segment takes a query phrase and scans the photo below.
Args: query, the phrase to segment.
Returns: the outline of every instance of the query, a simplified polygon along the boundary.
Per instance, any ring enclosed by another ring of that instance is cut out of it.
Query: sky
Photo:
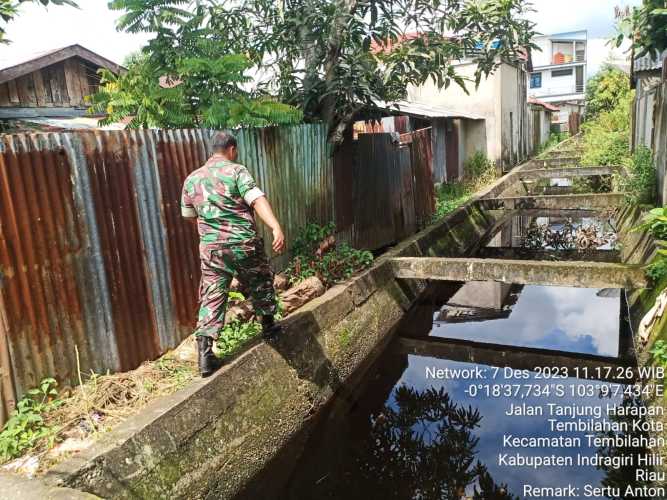
[[[40,52],[51,50],[78,43],[115,62],[122,63],[126,56],[142,47],[149,37],[144,34],[132,34],[117,32],[114,24],[121,13],[107,9],[107,0],[78,0],[80,9],[64,6],[44,7],[38,4],[22,4],[18,17],[7,26],[7,36],[13,43],[7,46],[0,46],[0,61],[11,61]],[[610,49],[604,44],[614,29],[614,5],[638,5],[642,0],[532,0],[534,11],[529,17],[537,24],[537,31],[546,34],[587,29],[589,38],[589,75],[593,73],[607,57]]]

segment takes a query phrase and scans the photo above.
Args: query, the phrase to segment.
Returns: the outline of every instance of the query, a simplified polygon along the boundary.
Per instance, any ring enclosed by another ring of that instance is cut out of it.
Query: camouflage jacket
[[[181,203],[181,212],[184,217],[198,217],[198,229],[201,246],[236,245],[253,241],[257,236],[252,204],[256,199],[263,195],[245,166],[227,160],[215,154],[200,168],[191,173],[184,182]]]

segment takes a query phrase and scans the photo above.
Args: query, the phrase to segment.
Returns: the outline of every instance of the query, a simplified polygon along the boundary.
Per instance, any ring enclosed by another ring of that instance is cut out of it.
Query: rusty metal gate
[[[337,203],[344,203],[351,199],[354,209],[352,213],[352,242],[356,247],[375,250],[396,242],[414,233],[431,219],[435,206],[435,198],[432,177],[431,129],[424,129],[400,135],[386,133],[362,134],[358,136],[357,153],[352,170],[352,194],[337,193]]]

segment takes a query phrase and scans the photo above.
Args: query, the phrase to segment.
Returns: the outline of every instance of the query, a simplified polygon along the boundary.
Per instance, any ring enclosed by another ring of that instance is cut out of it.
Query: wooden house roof
[[[77,56],[99,67],[105,68],[117,74],[125,71],[124,67],[113,62],[78,44],[74,44],[66,47],[45,52],[17,61],[0,61],[0,84],[12,80],[40,69],[76,56]]]

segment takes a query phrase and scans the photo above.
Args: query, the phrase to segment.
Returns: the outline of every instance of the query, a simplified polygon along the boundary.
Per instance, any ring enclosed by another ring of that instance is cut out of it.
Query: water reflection
[[[614,419],[607,410],[631,403],[623,399],[623,385],[608,383],[604,398],[599,390],[600,381],[569,378],[555,380],[538,377],[534,371],[522,370],[522,378],[517,378],[516,369],[504,369],[513,362],[500,351],[484,347],[483,342],[531,346],[609,356],[618,354],[620,299],[618,291],[511,285],[473,282],[464,284],[444,283],[435,284],[401,324],[398,336],[368,371],[352,397],[337,398],[312,431],[289,484],[280,498],[299,499],[423,499],[480,500],[529,498],[523,488],[571,487],[632,484],[636,463],[621,468],[600,466],[595,458],[642,453],[640,449],[599,448],[586,437],[596,435],[599,426]],[[552,413],[556,407],[597,409],[584,419],[588,427],[559,429],[554,422],[574,422],[576,417]],[[452,358],[441,339],[431,338],[440,335],[477,342],[475,349],[461,348],[465,355]],[[496,396],[485,393],[482,387],[490,385],[533,387],[532,391],[521,390]],[[536,446],[515,448],[506,444],[505,437],[547,439]],[[552,456],[564,457],[565,464],[534,466],[535,461]],[[523,465],[507,465],[507,459],[519,454],[529,462]],[[580,388],[578,392],[556,391],[557,385]],[[457,370],[469,370],[469,378],[450,375]],[[569,438],[568,444],[553,445],[552,438]],[[515,408],[538,408],[534,414],[523,414]],[[527,357],[525,366],[535,367]]]
[[[355,401],[338,402],[340,407],[318,425],[290,482],[285,498],[408,499],[501,499],[528,498],[524,493],[525,484],[537,488],[572,485],[578,489],[588,485],[621,484],[634,473],[635,466],[620,470],[599,468],[594,465],[578,463],[578,456],[591,458],[598,453],[625,454],[637,451],[619,449],[599,450],[587,442],[585,430],[564,433],[551,428],[548,419],[571,421],[566,417],[549,416],[548,403],[563,407],[600,407],[599,415],[589,417],[592,422],[608,421],[606,406],[623,404],[622,396],[611,393],[603,399],[593,391],[590,396],[517,394],[499,398],[471,395],[470,386],[487,383],[489,378],[453,379],[433,379],[426,376],[427,370],[490,369],[494,367],[467,362],[456,362],[431,356],[405,354],[397,341],[373,370],[373,375]],[[502,444],[505,435],[517,437],[552,438],[563,435],[577,441],[570,447],[539,446],[530,448],[509,449]],[[554,455],[570,460],[570,466],[507,466],[500,455],[519,453],[529,460]],[[541,407],[544,414],[540,416],[507,415],[509,407],[522,405]],[[531,374],[523,383],[546,388],[550,383]],[[569,378],[562,381],[590,388],[597,382]],[[501,370],[496,381],[501,384],[518,382]]]
[[[617,290],[606,290],[543,286],[519,286],[493,282],[470,282],[465,284],[438,309],[434,312],[431,336],[508,345],[549,349],[605,356],[619,356],[620,296]]]
[[[364,490],[372,483],[379,498],[461,498],[472,485],[475,498],[516,498],[507,493],[507,485],[496,483],[486,467],[475,458],[479,440],[474,433],[482,418],[478,410],[471,405],[465,406],[455,403],[444,389],[426,388],[422,390],[404,385],[395,388],[390,399],[379,412],[370,415],[371,431],[363,446],[357,449],[355,460],[359,465],[360,475],[352,479],[352,483],[359,482],[354,490]]]

